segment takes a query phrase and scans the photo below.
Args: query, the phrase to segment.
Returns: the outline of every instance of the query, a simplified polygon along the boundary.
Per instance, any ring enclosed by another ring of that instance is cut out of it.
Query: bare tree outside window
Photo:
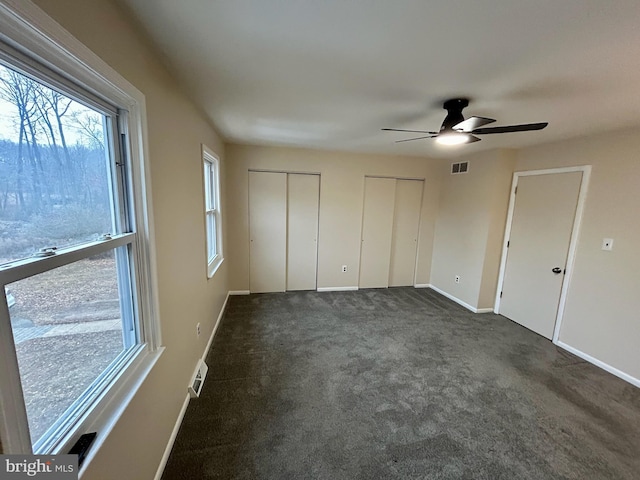
[[[115,224],[113,162],[107,144],[108,120],[106,116],[23,74],[0,65],[0,264],[7,264],[36,255],[44,248],[59,249],[95,241],[106,233],[114,233]],[[37,447],[77,405],[80,399],[118,356],[136,341],[131,335],[133,311],[131,306],[127,267],[127,246],[121,247],[7,284],[5,288],[32,443]]]
[[[102,115],[43,85],[6,67],[0,67],[0,264],[30,255],[37,249],[52,246],[61,247],[88,240],[92,237],[112,230],[109,186],[105,146],[104,119]]]

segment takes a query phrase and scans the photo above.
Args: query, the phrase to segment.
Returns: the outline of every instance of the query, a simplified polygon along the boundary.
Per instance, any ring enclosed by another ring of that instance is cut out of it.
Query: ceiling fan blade
[[[470,133],[479,135],[486,134],[509,133],[514,132],[518,132],[538,130],[544,129],[548,124],[548,122],[544,122],[542,123],[538,123],[515,125],[495,127],[481,128],[475,129]]]
[[[412,130],[394,129],[388,128],[384,128],[380,130],[387,131],[395,131],[402,132],[419,133],[423,133],[433,135],[437,135],[438,133],[439,132],[423,131]]]
[[[479,127],[495,122],[497,120],[489,118],[473,116],[457,124],[452,127],[453,130],[467,132],[471,132]]]
[[[434,138],[438,135],[431,135],[427,136],[419,137],[407,139],[397,141],[394,143],[399,143],[416,140],[422,139],[433,138]]]
[[[471,134],[468,135],[469,138],[467,142],[465,143],[473,143],[479,141],[483,140],[482,139],[475,136]]]

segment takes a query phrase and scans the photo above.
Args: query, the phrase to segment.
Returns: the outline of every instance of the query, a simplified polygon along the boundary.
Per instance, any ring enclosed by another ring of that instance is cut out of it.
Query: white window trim
[[[213,258],[209,260],[208,255],[208,242],[210,241],[206,224],[206,219],[207,215],[210,211],[207,204],[205,182],[210,181],[203,178],[204,215],[205,243],[205,258],[207,258],[207,276],[211,279],[224,260],[223,250],[222,217],[222,208],[220,200],[221,196],[220,191],[221,184],[220,179],[220,158],[210,149],[206,145],[202,145],[202,154],[203,162],[209,162],[214,166],[216,171],[215,200],[215,204],[217,207],[214,212],[216,220],[216,254]]]
[[[137,281],[144,294],[138,300],[145,343],[139,346],[129,359],[129,365],[119,373],[113,384],[84,415],[76,428],[63,439],[51,453],[65,453],[81,434],[90,431],[98,431],[98,435],[81,469],[81,474],[87,467],[164,350],[161,344],[156,262],[150,177],[147,155],[146,105],[144,95],[34,4],[24,0],[0,0],[0,22],[3,26],[0,37],[5,42],[37,60],[63,76],[71,76],[75,83],[99,96],[105,95],[111,101],[128,111],[128,127],[130,147],[131,176],[134,184],[133,201],[135,206],[136,246],[138,251],[137,266],[140,276]],[[19,375],[16,377],[17,361],[11,331],[3,331],[9,326],[0,321],[0,414],[0,432],[4,453],[29,453],[31,444],[28,433]],[[5,302],[0,302],[3,309],[2,315],[9,315]]]

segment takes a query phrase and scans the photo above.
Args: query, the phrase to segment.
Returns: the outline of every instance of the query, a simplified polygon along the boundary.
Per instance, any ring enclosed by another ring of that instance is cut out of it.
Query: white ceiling
[[[410,155],[446,156],[451,152],[429,140],[393,143],[413,135],[380,131],[384,127],[437,131],[446,113],[440,106],[449,97],[465,96],[473,100],[463,114],[492,117],[499,120],[491,126],[547,121],[550,125],[544,131],[485,136],[481,142],[455,147],[456,154],[501,147],[518,147],[640,124],[640,0],[179,0],[121,0],[146,30],[177,76],[227,140],[235,142]]]

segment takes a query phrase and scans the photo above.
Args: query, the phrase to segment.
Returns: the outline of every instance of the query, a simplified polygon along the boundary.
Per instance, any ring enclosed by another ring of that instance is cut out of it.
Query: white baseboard
[[[591,356],[559,340],[556,345],[583,359],[622,379],[623,380],[635,386],[640,388],[640,379],[634,377]]]
[[[344,287],[318,287],[317,290],[319,292],[343,291],[355,291],[359,289],[359,287],[357,286],[346,286]]]
[[[469,310],[474,313],[478,313],[478,309],[477,308],[472,306],[452,295],[432,285],[428,286],[438,293],[455,302]]]
[[[475,313],[483,314],[484,313],[493,313],[494,309],[491,307],[489,308],[479,308],[474,310],[476,310]]]
[[[432,287],[431,284],[416,284],[415,283],[414,288],[430,288]]]
[[[229,299],[229,297],[233,293],[228,292],[213,329],[205,349],[201,358],[204,361],[210,349],[216,333],[219,326],[222,318],[226,309],[227,304]]]
[[[161,480],[162,476],[170,455],[173,447],[182,422],[186,412],[190,400],[190,396],[188,392],[184,401],[176,422],[173,429],[170,437],[159,465],[153,480]]]
[[[239,290],[237,291],[229,291],[228,294],[231,295],[249,295],[251,291],[247,290]]]
[[[155,475],[154,480],[160,480],[162,476],[177,436],[180,427],[187,409],[190,399],[189,393],[187,393],[185,400],[178,416],[164,453]],[[227,306],[229,296],[233,294],[232,292],[228,292],[213,329],[205,349],[201,358],[204,361],[210,349],[216,333]]]

